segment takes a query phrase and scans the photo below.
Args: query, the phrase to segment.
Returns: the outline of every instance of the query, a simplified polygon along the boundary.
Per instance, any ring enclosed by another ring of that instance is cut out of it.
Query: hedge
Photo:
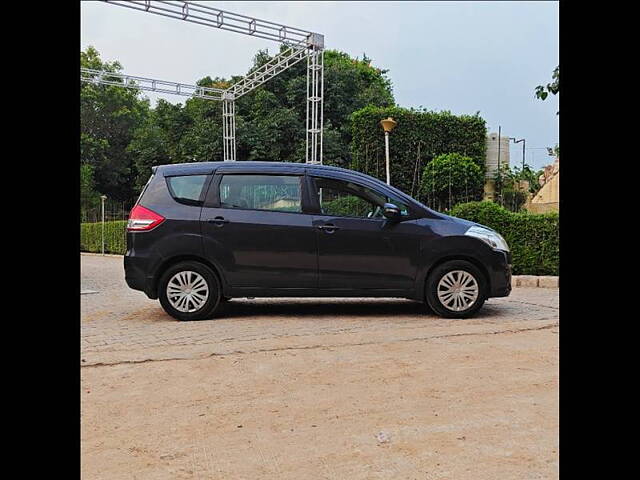
[[[479,223],[495,230],[503,236],[509,245],[512,254],[513,274],[518,275],[559,275],[559,213],[533,214],[526,212],[513,213],[490,201],[472,202],[456,205],[450,215]]]
[[[111,221],[104,224],[105,253],[120,254],[125,254],[126,250],[126,229],[127,221]],[[80,223],[80,251],[100,253],[102,252],[102,223]]]
[[[434,158],[442,154],[457,153],[471,158],[484,172],[485,168],[486,142],[486,122],[478,115],[454,115],[447,111],[441,112],[424,111],[397,107],[379,107],[369,106],[352,113],[349,121],[352,138],[351,147],[352,159],[350,168],[386,181],[385,164],[385,144],[383,131],[379,121],[390,116],[398,123],[390,135],[390,145],[391,181],[392,185],[422,201],[425,200],[424,195],[418,195],[425,166]]]

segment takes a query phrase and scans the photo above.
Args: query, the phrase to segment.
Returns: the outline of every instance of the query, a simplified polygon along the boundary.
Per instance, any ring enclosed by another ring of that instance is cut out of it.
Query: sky
[[[559,24],[558,3],[554,1],[508,1],[340,2],[251,2],[201,2],[217,8],[324,34],[326,49],[337,49],[361,58],[365,52],[376,67],[388,70],[398,106],[450,111],[455,114],[479,114],[487,121],[488,132],[497,132],[500,125],[503,136],[526,138],[526,162],[536,168],[552,162],[545,149],[558,143],[558,97],[552,95],[543,102],[535,97],[535,86],[551,82],[552,71],[559,62]],[[181,21],[96,1],[81,2],[81,49],[94,45],[103,60],[118,60],[127,74],[193,84],[202,77],[241,75],[247,72],[257,50],[268,48],[272,55],[280,48],[277,42]],[[510,145],[511,165],[522,163],[522,143]],[[159,96],[173,103],[184,102],[185,98],[144,92],[154,102]]]

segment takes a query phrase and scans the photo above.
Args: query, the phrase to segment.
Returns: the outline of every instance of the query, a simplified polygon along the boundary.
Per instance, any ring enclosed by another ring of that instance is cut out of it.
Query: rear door
[[[360,289],[413,291],[417,266],[417,255],[421,229],[410,218],[409,207],[398,200],[356,182],[314,175],[310,181],[313,194],[320,208],[320,214],[314,215],[313,222],[318,240],[319,288],[345,290]],[[382,206],[389,201],[397,205],[408,219],[402,222],[389,222],[382,214]]]
[[[215,175],[201,213],[201,222],[206,256],[221,267],[227,281],[232,287],[297,289],[317,287],[317,257],[315,231],[312,224],[313,216],[303,211],[304,169],[298,173],[258,172],[240,172],[236,169],[225,171],[221,168]]]

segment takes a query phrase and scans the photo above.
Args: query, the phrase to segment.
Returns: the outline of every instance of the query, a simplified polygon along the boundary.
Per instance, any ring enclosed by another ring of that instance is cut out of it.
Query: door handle
[[[208,224],[209,223],[212,223],[217,226],[221,228],[224,224],[229,223],[229,220],[225,219],[224,218],[219,216],[212,219],[207,219]]]
[[[338,227],[332,224],[327,224],[323,225],[319,225],[317,228],[320,230],[326,231],[328,233],[332,233],[335,231],[340,229],[340,227]]]

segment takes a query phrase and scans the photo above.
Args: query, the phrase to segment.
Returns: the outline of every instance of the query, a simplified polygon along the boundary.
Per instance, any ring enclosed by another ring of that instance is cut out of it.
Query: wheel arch
[[[488,295],[491,290],[491,282],[489,273],[485,265],[480,261],[472,256],[461,254],[454,254],[448,255],[439,258],[426,269],[421,279],[421,282],[418,293],[422,296],[422,299],[426,299],[426,283],[429,276],[434,270],[436,268],[446,262],[456,260],[467,261],[477,267],[482,274],[486,285],[485,298],[488,298]]]
[[[189,254],[185,254],[183,255],[177,255],[166,259],[159,265],[154,274],[151,289],[155,295],[158,295],[159,281],[164,273],[175,264],[185,261],[195,261],[203,264],[211,269],[214,273],[219,281],[223,291],[227,288],[219,266],[208,260],[197,255]]]

